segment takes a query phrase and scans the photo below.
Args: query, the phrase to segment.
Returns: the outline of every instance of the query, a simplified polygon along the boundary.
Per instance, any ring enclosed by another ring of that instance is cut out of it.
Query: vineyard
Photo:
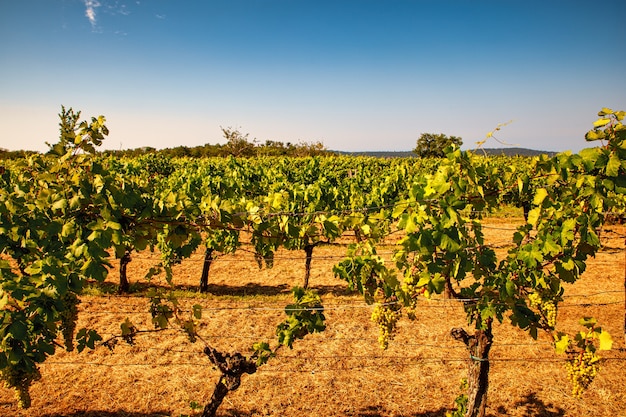
[[[604,108],[586,140],[601,141],[601,146],[548,158],[488,158],[450,148],[447,158],[386,160],[354,157],[169,159],[150,154],[137,158],[113,158],[94,153],[108,132],[103,116],[81,123],[79,114],[62,109],[60,141],[46,154],[3,163],[0,202],[0,301],[2,305],[0,367],[7,388],[0,391],[2,415],[54,416],[307,415],[385,416],[469,415],[620,415],[626,407],[624,331],[624,226],[615,223],[624,213],[626,153],[623,113]]]

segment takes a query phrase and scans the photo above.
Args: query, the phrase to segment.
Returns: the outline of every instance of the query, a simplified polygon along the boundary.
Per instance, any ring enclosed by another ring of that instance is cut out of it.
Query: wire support
[[[294,359],[311,362],[317,359],[345,360],[351,358],[362,360],[382,361],[386,359],[392,361],[392,363],[361,364],[353,366],[329,366],[326,362],[323,368],[318,368],[306,370],[300,367],[295,369],[275,369],[262,366],[258,371],[270,372],[307,373],[320,370],[327,372],[345,371],[369,368],[418,366],[427,363],[437,363],[441,364],[452,363],[462,363],[476,359],[467,357],[462,358],[409,356],[371,356],[367,357],[359,356],[354,357],[344,356],[312,357],[299,357],[279,356],[278,359]],[[134,367],[174,367],[185,366],[215,368],[211,362],[198,362],[194,361],[162,363],[152,362],[135,363],[131,362],[119,363],[109,363],[90,361],[77,361],[49,360],[40,365],[90,366],[115,368]],[[488,358],[491,363],[499,362],[504,363],[562,363],[567,362],[568,358],[507,357],[499,358]],[[626,357],[601,357],[602,361],[626,362]]]
[[[374,309],[376,305],[383,306],[389,306],[401,304],[400,300],[385,303],[367,304],[359,300],[351,304],[336,304],[326,305],[321,307],[289,309],[285,307],[242,306],[212,307],[202,307],[202,311],[210,312],[221,311],[234,311],[255,312],[259,311],[274,312],[307,311],[326,311],[356,309]],[[420,302],[418,308],[445,308],[446,306],[441,304],[475,304],[479,299],[431,299]],[[624,304],[624,300],[593,303],[587,302],[558,304],[558,308],[567,307],[582,307],[586,308],[595,307],[599,307]],[[89,314],[97,315],[106,314],[120,314],[137,315],[148,314],[148,311],[128,310],[121,310],[117,311],[109,310],[97,310],[95,311],[89,311]],[[194,311],[183,308],[179,310],[184,313],[190,313]],[[489,305],[507,305],[503,303],[492,303]],[[82,311],[87,311],[83,306]],[[438,305],[430,304],[432,303],[439,303]]]

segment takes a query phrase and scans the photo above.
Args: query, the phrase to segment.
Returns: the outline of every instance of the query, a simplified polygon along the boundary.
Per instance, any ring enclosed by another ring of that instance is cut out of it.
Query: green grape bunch
[[[541,320],[542,324],[547,326],[548,328],[553,329],[556,327],[557,319],[557,308],[556,304],[553,300],[549,300],[542,298],[538,293],[534,292],[528,295],[531,307],[537,308],[541,314],[542,318]]]
[[[560,332],[555,335],[555,346],[557,353],[565,353],[569,356],[565,365],[572,388],[572,395],[577,398],[581,398],[585,391],[591,384],[600,370],[600,364],[601,358],[596,351],[611,350],[613,342],[611,335],[605,330],[598,326],[595,318],[584,317],[578,322],[587,329],[580,332],[572,339],[566,334]]]
[[[69,352],[73,351],[74,347],[74,335],[76,327],[76,323],[78,316],[78,304],[81,302],[74,292],[67,292],[62,298],[64,309],[59,313],[60,317],[60,328],[64,341],[66,349]]]
[[[0,371],[5,387],[10,389],[14,389],[16,399],[20,408],[25,409],[31,407],[31,397],[29,392],[29,388],[32,383],[33,382],[40,379],[41,375],[38,369],[36,368],[29,372],[22,369],[10,366],[7,366]]]
[[[394,332],[396,328],[398,320],[401,318],[402,314],[400,307],[394,304],[391,305],[387,304],[376,304],[372,312],[371,320],[377,324],[379,328],[379,335],[378,339],[380,346],[383,350],[387,349],[390,340],[393,340]]]
[[[599,364],[600,358],[594,351],[587,349],[571,356],[565,365],[567,370],[569,379],[572,385],[572,395],[577,398],[581,398],[586,389],[589,387],[598,373],[600,368]]]

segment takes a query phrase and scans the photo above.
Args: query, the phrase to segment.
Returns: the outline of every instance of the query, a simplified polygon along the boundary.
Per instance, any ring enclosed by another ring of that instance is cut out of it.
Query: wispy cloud
[[[83,0],[86,9],[85,11],[85,15],[88,19],[93,29],[97,28],[97,16],[96,9],[101,6],[99,2],[96,0]]]

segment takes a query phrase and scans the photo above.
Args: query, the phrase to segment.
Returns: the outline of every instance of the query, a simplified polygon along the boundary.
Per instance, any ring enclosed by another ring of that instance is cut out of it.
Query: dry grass
[[[424,301],[416,321],[402,320],[399,333],[386,352],[378,348],[376,327],[369,321],[370,310],[358,295],[348,291],[345,284],[332,276],[332,266],[344,252],[344,247],[324,246],[315,249],[311,285],[321,293],[326,308],[327,330],[297,342],[293,350],[286,349],[255,374],[244,377],[240,389],[227,397],[220,411],[220,416],[361,416],[404,416],[409,417],[442,416],[459,393],[459,382],[466,372],[467,351],[449,336],[450,328],[464,325],[465,317],[459,306],[453,302]],[[202,342],[191,344],[180,332],[168,331],[138,336],[134,347],[120,342],[113,352],[104,347],[82,354],[59,351],[41,366],[42,379],[32,386],[33,407],[23,412],[16,408],[11,390],[0,388],[0,416],[59,417],[63,416],[146,417],[190,415],[190,401],[203,404],[210,396],[219,376],[202,353]],[[496,326],[490,378],[489,416],[626,416],[626,354],[622,332],[624,316],[624,227],[614,225],[603,232],[604,249],[589,264],[588,272],[565,293],[579,296],[567,297],[559,313],[560,326],[573,331],[580,316],[593,314],[614,336],[614,350],[605,355],[622,359],[606,361],[599,377],[582,400],[572,398],[562,362],[544,335],[536,343],[525,333],[506,324]],[[273,341],[274,326],[284,318],[281,310],[290,300],[289,288],[301,284],[304,272],[304,253],[279,252],[274,268],[259,270],[250,253],[240,251],[234,256],[221,256],[212,266],[208,296],[184,292],[183,305],[201,304],[205,309],[199,334],[221,351],[247,351],[255,340]],[[152,328],[145,298],[139,293],[126,297],[93,293],[82,298],[79,327],[95,327],[104,337],[119,333],[119,324],[127,317],[140,329]],[[175,284],[187,290],[196,290],[202,268],[202,252],[175,268]],[[504,252],[515,219],[490,221],[487,239]],[[139,282],[155,258],[137,253],[127,270],[132,283]],[[107,282],[112,286],[119,277],[113,270]]]

